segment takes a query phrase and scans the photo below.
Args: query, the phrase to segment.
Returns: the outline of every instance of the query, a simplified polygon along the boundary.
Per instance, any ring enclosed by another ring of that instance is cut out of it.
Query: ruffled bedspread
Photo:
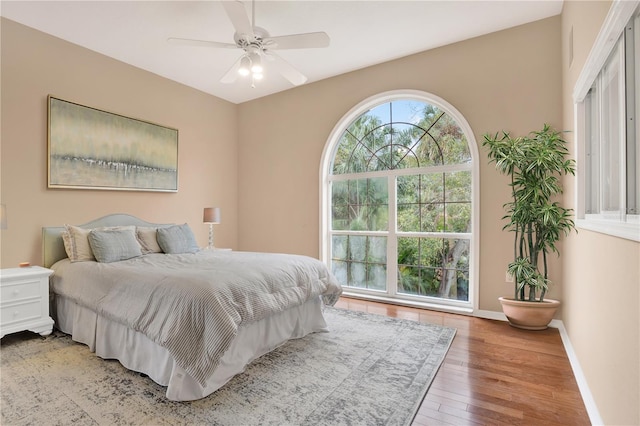
[[[273,314],[301,304],[315,297],[322,297],[325,304],[334,305],[342,292],[340,285],[322,262],[307,256],[242,252],[202,251],[195,254],[170,255],[164,254],[150,254],[124,261],[111,263],[60,261],[53,266],[52,291],[140,332],[169,351],[179,365],[203,385],[218,365],[221,358],[235,337],[240,326],[263,319]]]

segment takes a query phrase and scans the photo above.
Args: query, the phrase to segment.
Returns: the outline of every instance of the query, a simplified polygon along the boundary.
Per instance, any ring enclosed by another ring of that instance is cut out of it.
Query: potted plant
[[[575,161],[567,158],[569,152],[559,132],[545,124],[542,130],[532,132],[527,136],[514,138],[504,131],[493,136],[484,134],[483,146],[487,148],[489,158],[499,172],[510,177],[512,200],[504,205],[507,214],[502,218],[508,220],[504,228],[514,233],[514,260],[508,266],[507,272],[514,278],[515,289],[513,298],[500,297],[503,310],[511,325],[521,328],[536,330],[546,329],[561,302],[545,298],[549,285],[547,257],[551,251],[559,254],[556,244],[563,234],[567,235],[576,228],[570,214],[573,210],[562,207],[554,198],[562,192],[561,177],[568,174],[575,175]]]

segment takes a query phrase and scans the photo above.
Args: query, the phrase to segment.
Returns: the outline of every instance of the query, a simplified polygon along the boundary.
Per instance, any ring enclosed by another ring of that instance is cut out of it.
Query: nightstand
[[[36,266],[18,268],[0,269],[0,338],[10,333],[27,330],[46,336],[51,333],[54,321],[49,317],[49,277],[53,272],[52,270]]]

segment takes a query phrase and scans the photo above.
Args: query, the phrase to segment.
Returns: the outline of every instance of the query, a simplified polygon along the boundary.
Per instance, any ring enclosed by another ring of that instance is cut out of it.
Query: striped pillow
[[[71,262],[90,261],[95,261],[95,258],[89,244],[88,237],[91,229],[86,229],[71,225],[65,225],[65,231],[61,232],[66,253]]]
[[[136,238],[135,227],[126,227],[128,228],[94,229],[89,233],[88,240],[94,255],[97,261],[103,263],[107,263],[125,260],[142,255],[141,247]]]

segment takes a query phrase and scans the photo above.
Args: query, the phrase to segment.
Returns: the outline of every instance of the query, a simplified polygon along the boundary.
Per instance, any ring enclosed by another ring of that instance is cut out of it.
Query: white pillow
[[[161,253],[162,249],[159,245],[157,241],[157,228],[153,227],[136,227],[136,237],[142,249],[142,254],[155,253]]]
[[[89,244],[88,237],[91,229],[86,229],[71,225],[65,225],[65,231],[62,232],[62,236],[66,253],[71,262],[88,261],[95,261],[95,258]]]

